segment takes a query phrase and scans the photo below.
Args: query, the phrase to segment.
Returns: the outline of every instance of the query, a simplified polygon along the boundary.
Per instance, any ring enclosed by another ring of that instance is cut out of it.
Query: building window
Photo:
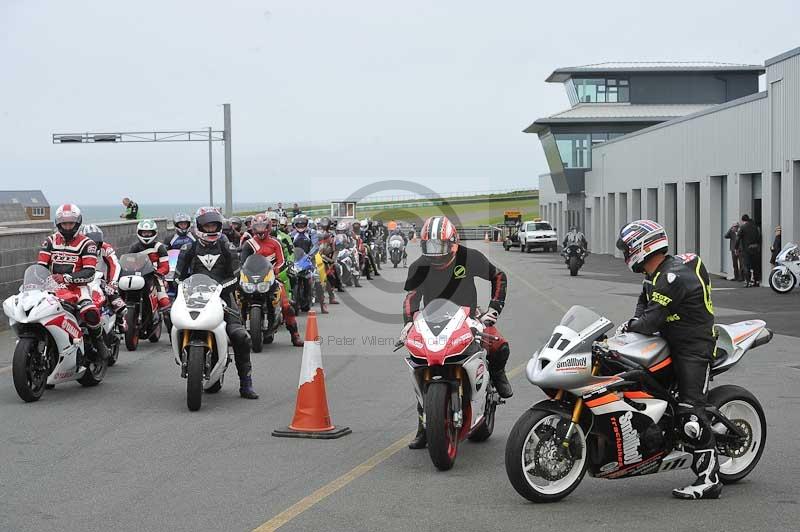
[[[32,217],[45,217],[45,209],[42,207],[34,207],[32,208],[31,209],[31,213]]]
[[[564,168],[591,168],[592,164],[592,159],[591,148],[609,140],[624,135],[621,133],[589,133],[585,134],[555,134],[554,136]]]
[[[579,102],[586,103],[626,103],[630,101],[629,79],[611,78],[586,78],[573,80]]]

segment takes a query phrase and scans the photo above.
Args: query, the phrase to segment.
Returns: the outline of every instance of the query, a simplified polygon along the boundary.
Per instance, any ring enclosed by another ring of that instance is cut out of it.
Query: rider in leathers
[[[407,292],[403,305],[404,328],[399,339],[404,342],[413,324],[413,317],[421,305],[438,298],[448,299],[461,306],[470,306],[472,314],[486,326],[485,332],[500,339],[492,341],[486,340],[482,341],[488,352],[489,373],[499,395],[504,398],[512,397],[513,393],[505,371],[505,366],[510,354],[508,342],[501,336],[495,325],[505,303],[507,277],[479,251],[459,245],[458,233],[446,216],[433,216],[426,221],[420,235],[421,240],[422,256],[411,264],[404,288]],[[491,281],[491,298],[488,310],[478,316],[476,287],[474,281],[475,277]],[[418,405],[419,421],[417,435],[409,445],[411,449],[425,448],[427,444],[425,431],[422,421],[422,405]]]
[[[644,287],[637,304],[634,317],[619,327],[618,334],[626,331],[648,334],[660,333],[669,345],[678,385],[679,399],[678,421],[682,423],[684,435],[693,449],[692,471],[699,477],[692,485],[672,491],[675,497],[687,499],[718,498],[723,488],[718,474],[719,467],[714,433],[705,412],[710,369],[715,350],[714,317],[709,276],[699,257],[691,253],[675,256],[667,255],[668,243],[666,232],[660,224],[649,220],[638,220],[621,228],[617,246],[623,253],[627,264],[632,271],[645,274]]]
[[[173,250],[180,250],[183,246],[192,242],[196,239],[190,230],[191,224],[191,218],[188,214],[178,213],[173,217],[174,233],[165,237],[163,242],[168,251]]]
[[[234,296],[239,279],[239,264],[236,247],[221,234],[223,218],[219,211],[213,207],[201,207],[195,215],[195,228],[197,239],[194,243],[184,245],[179,256],[176,268],[177,279],[183,281],[193,274],[203,274],[207,275],[222,285],[223,289],[221,296],[227,306],[224,315],[226,330],[234,349],[236,366],[240,381],[240,396],[247,399],[258,399],[258,395],[253,388],[251,372],[252,368],[250,357],[250,338],[241,322],[239,309]]]

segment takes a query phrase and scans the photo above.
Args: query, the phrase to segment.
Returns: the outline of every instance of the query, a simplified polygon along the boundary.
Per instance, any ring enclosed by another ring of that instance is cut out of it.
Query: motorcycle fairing
[[[716,375],[726,371],[739,362],[746,352],[752,348],[770,341],[773,333],[767,329],[764,320],[748,320],[728,325],[716,324],[715,329],[717,336],[714,359],[712,363],[712,375]]]

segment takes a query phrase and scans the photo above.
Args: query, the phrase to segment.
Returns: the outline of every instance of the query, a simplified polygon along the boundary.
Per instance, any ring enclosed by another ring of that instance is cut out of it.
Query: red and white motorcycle
[[[26,269],[20,292],[7,298],[3,304],[3,310],[18,337],[12,363],[13,382],[19,396],[26,402],[34,402],[41,398],[47,385],[53,385],[76,380],[84,386],[95,386],[103,380],[107,369],[107,362],[99,360],[91,341],[86,339],[87,330],[76,319],[77,312],[73,293],[54,281],[49,270],[41,265],[32,265]],[[114,330],[114,316],[104,312],[102,318],[103,330],[107,332]]]
[[[470,309],[443,299],[437,299],[427,302],[423,310],[416,313],[405,343],[410,355],[406,360],[412,374],[414,387],[418,402],[423,406],[423,422],[425,426],[428,450],[433,463],[439,470],[449,470],[455,462],[459,443],[465,439],[477,442],[487,440],[493,432],[496,407],[503,402],[495,390],[488,373],[487,352],[480,340],[484,338],[494,341],[498,338],[484,333],[484,324],[470,317]]]

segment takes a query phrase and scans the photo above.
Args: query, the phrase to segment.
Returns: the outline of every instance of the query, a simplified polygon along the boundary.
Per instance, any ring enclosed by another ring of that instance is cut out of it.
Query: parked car
[[[520,228],[519,235],[520,248],[521,252],[529,252],[533,249],[540,248],[546,251],[557,252],[558,240],[556,230],[548,221],[542,220],[533,220],[535,221],[524,222]]]

